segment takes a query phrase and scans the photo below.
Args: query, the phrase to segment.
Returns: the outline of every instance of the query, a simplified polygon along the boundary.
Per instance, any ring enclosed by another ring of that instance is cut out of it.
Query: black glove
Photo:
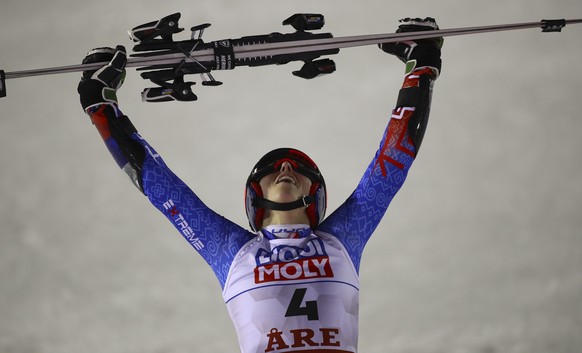
[[[115,49],[106,47],[102,48],[97,48],[90,51],[81,63],[85,64],[110,61],[109,63],[96,70],[84,71],[80,82],[77,89],[80,96],[81,105],[85,111],[94,106],[102,104],[106,104],[117,103],[116,91],[123,83],[125,76],[125,67],[127,60],[125,46],[118,45]]]
[[[394,55],[407,64],[406,74],[418,67],[428,66],[438,70],[437,75],[440,73],[442,64],[441,57],[441,50],[444,40],[441,36],[436,38],[422,39],[414,41],[405,41],[401,42],[380,44],[379,46],[383,51]],[[400,24],[396,33],[423,31],[434,30],[439,30],[438,26],[434,18],[428,17],[424,19],[416,18],[406,18],[400,20]]]

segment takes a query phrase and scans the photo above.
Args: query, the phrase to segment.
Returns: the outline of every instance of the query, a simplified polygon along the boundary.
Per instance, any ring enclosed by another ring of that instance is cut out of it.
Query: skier
[[[250,173],[246,185],[246,211],[252,232],[217,214],[206,206],[189,187],[170,170],[156,151],[138,133],[131,121],[119,109],[115,92],[123,82],[126,55],[123,47],[94,49],[88,53],[83,63],[110,61],[97,71],[85,71],[78,87],[82,107],[98,130],[113,157],[135,184],[166,217],[209,264],[220,283],[224,300],[237,332],[240,348],[242,353],[289,352],[356,352],[358,339],[359,267],[364,246],[383,216],[391,200],[402,185],[419,149],[427,125],[433,84],[440,74],[442,37],[408,42],[381,44],[380,48],[407,63],[404,82],[379,148],[353,193],[336,211],[326,218],[326,188],[324,178],[313,160],[301,151],[291,148],[282,148],[269,152],[259,160]],[[434,19],[405,18],[399,26],[398,32],[439,29]]]

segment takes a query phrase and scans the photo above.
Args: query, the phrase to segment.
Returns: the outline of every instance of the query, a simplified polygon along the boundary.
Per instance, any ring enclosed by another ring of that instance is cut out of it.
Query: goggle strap
[[[316,170],[304,167],[305,166],[297,165],[292,169],[296,172],[310,179],[312,182],[317,181],[321,181],[321,174],[316,171]],[[259,169],[255,170],[250,176],[250,180],[259,182],[264,176],[276,172],[278,169],[269,166]]]

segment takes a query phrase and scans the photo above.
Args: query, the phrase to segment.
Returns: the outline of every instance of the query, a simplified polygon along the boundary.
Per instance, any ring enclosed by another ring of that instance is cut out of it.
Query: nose
[[[281,172],[290,172],[294,169],[293,168],[290,162],[286,161],[284,161],[281,165],[280,173]]]

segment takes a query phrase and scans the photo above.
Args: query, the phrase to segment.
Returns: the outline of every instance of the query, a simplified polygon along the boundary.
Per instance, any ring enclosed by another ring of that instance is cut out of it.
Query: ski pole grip
[[[4,71],[2,70],[0,70],[0,98],[6,96],[6,87],[5,80],[6,76]]]

